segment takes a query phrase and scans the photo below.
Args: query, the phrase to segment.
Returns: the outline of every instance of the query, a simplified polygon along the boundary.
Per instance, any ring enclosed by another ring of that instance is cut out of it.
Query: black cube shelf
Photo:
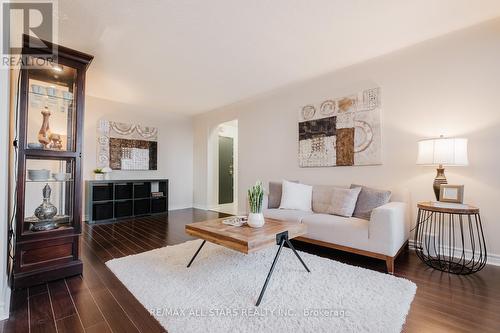
[[[113,222],[120,219],[131,218],[137,216],[166,213],[168,210],[168,179],[150,179],[146,180],[108,180],[86,181],[86,220],[89,224]],[[152,196],[152,191],[157,192],[163,192],[163,196]]]

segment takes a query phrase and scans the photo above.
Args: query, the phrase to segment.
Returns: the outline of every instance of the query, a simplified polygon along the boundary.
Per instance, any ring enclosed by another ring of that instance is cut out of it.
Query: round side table
[[[438,202],[421,202],[417,205],[418,211],[416,228],[414,236],[415,248],[417,256],[430,267],[443,271],[455,274],[470,274],[479,271],[486,265],[487,257],[486,246],[478,207],[469,205]]]

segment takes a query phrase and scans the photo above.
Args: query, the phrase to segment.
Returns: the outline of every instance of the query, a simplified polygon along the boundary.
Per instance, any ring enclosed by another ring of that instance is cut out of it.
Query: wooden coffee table
[[[289,240],[306,234],[307,230],[307,226],[300,223],[283,222],[266,218],[266,224],[260,228],[252,228],[246,225],[239,227],[222,224],[223,218],[188,224],[185,227],[186,234],[202,239],[202,243],[190,261],[187,266],[189,268],[207,241],[247,254],[261,250],[272,246],[279,245],[278,249],[256,304],[256,307],[260,305],[266,289],[282,249],[285,243],[291,249],[308,272],[310,271]]]

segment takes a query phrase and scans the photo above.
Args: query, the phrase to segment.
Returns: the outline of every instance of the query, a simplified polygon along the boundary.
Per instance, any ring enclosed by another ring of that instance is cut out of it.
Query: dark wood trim
[[[40,159],[61,158],[75,158],[80,157],[80,152],[72,151],[64,151],[44,150],[26,149],[24,153],[25,158],[36,159]]]
[[[409,241],[407,240],[398,251],[394,257],[387,256],[386,259],[386,264],[387,270],[389,274],[394,274],[394,263],[396,259],[403,251],[408,250],[409,246]]]
[[[83,265],[82,261],[78,259],[66,264],[62,264],[54,267],[49,267],[42,269],[25,273],[19,273],[14,276],[13,284],[13,288],[16,289],[25,288],[47,282],[59,279],[63,276],[68,276],[66,277],[82,274],[83,270]]]
[[[31,54],[35,53],[40,54],[42,53],[51,54],[45,50],[48,48],[52,49],[56,47],[58,56],[83,64],[87,67],[92,61],[94,57],[92,55],[53,43],[48,41],[35,38],[26,34],[23,34],[23,54]]]
[[[404,249],[408,247],[408,240],[404,243],[395,256],[393,257],[378,253],[374,252],[367,251],[346,246],[330,243],[301,236],[294,239],[303,242],[320,246],[352,253],[382,260],[386,261],[387,272],[390,274],[394,274],[394,263],[395,259],[399,256]]]
[[[26,244],[30,242],[37,241],[53,239],[58,239],[56,238],[71,236],[80,235],[80,233],[77,233],[75,228],[70,226],[65,227],[60,227],[60,228],[48,231],[28,232],[30,233],[23,232],[21,237],[19,239],[19,243]]]
[[[395,261],[394,257],[387,257],[386,260],[386,268],[388,273],[392,275],[394,274],[394,261]]]
[[[322,241],[309,238],[301,236],[296,238],[296,240],[325,247],[352,253],[365,256],[382,260],[386,260],[387,256],[379,253],[362,250],[346,246],[336,244]]]

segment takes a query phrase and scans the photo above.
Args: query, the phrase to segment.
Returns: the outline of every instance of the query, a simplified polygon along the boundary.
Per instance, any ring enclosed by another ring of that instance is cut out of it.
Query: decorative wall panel
[[[114,170],[157,170],[157,145],[158,129],[153,127],[147,127],[136,124],[129,124],[104,120],[100,120],[98,128],[98,167],[109,167]]]
[[[372,165],[381,164],[380,106],[380,88],[372,88],[345,97],[328,99],[316,105],[309,104],[300,109],[299,134],[299,167],[355,166],[360,165]]]

